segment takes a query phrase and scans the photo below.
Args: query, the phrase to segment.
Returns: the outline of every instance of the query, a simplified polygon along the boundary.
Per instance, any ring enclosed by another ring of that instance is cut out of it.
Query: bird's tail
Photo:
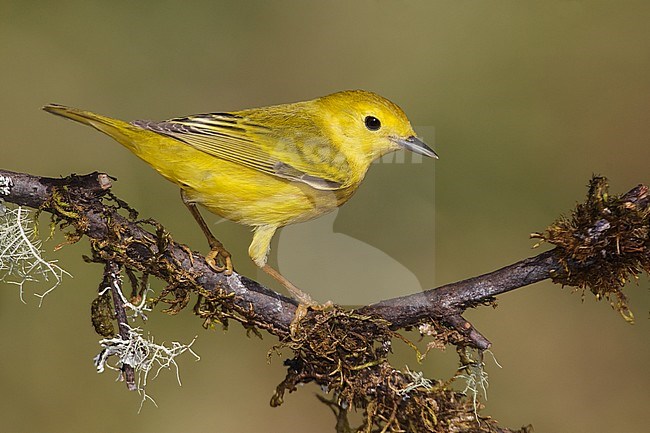
[[[50,113],[70,119],[92,127],[108,135],[135,153],[139,155],[139,147],[148,134],[155,134],[126,122],[116,119],[96,114],[91,112],[56,104],[50,104],[43,107],[44,110]]]

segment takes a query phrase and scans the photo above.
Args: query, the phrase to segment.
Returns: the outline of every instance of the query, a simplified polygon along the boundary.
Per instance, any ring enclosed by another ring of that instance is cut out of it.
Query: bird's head
[[[319,107],[323,123],[321,127],[329,131],[328,138],[346,157],[367,169],[371,162],[389,152],[401,149],[405,149],[428,157],[437,158],[436,153],[427,145],[417,137],[408,119],[400,107],[388,100],[374,93],[360,90],[335,93],[315,100]]]

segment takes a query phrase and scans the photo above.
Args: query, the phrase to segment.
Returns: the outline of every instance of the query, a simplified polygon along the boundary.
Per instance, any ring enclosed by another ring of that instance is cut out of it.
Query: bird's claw
[[[289,326],[290,334],[292,338],[296,336],[301,322],[306,316],[309,310],[310,309],[316,311],[323,311],[330,308],[334,305],[332,301],[328,301],[323,304],[319,304],[314,301],[310,297],[311,302],[307,303],[300,302],[297,307],[293,318]]]
[[[219,243],[218,245],[213,245],[210,252],[206,255],[205,260],[209,267],[216,272],[222,273],[222,272],[226,275],[231,275],[234,270],[231,258],[231,254]]]

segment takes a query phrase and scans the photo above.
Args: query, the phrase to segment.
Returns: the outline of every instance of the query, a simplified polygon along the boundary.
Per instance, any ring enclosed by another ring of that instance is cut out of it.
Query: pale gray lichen
[[[104,372],[106,368],[119,371],[121,376],[121,366],[126,365],[132,366],[136,374],[136,389],[142,396],[141,409],[143,403],[148,400],[155,402],[145,391],[152,372],[151,379],[155,379],[162,369],[175,369],[177,382],[181,385],[179,370],[175,358],[187,351],[193,355],[197,361],[201,358],[190,348],[196,340],[196,336],[188,345],[173,341],[170,346],[155,343],[152,335],[144,336],[142,329],[131,327],[125,324],[120,324],[128,328],[128,335],[125,340],[120,335],[98,341],[103,350],[93,359],[98,373]],[[109,363],[109,359],[114,356],[116,360],[113,364]]]
[[[71,276],[68,272],[57,265],[55,260],[47,260],[42,257],[42,242],[37,233],[34,214],[29,210],[19,206],[14,208],[3,206],[3,211],[0,215],[0,281],[19,286],[19,297],[24,303],[24,285],[28,282],[40,282],[47,281],[53,283],[45,292],[35,295],[40,298],[39,306],[42,304],[44,297],[61,284],[64,275]],[[0,179],[0,191],[2,187],[4,180]]]

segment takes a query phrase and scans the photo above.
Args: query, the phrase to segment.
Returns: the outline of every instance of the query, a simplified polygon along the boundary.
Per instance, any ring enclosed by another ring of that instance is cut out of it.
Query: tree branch
[[[395,329],[413,326],[430,321],[442,321],[467,337],[469,344],[481,349],[489,348],[490,343],[466,321],[458,319],[466,309],[492,300],[494,296],[549,278],[552,271],[559,271],[560,265],[552,250],[516,263],[490,273],[422,292],[386,300],[358,309],[357,313],[380,317],[390,322]],[[211,291],[218,287],[226,290],[228,294],[234,294],[233,301],[239,309],[247,309],[252,306],[259,320],[282,336],[287,333],[296,309],[295,301],[235,272],[230,278],[213,271],[204,261],[201,255],[193,252],[191,260],[187,250],[181,245],[173,242],[166,246],[168,255],[187,269],[192,269],[197,274],[196,283],[206,290]],[[9,202],[44,210],[65,217],[53,202],[53,190],[66,187],[72,199],[76,194],[88,203],[92,202],[89,197],[102,197],[110,187],[110,177],[100,173],[56,179],[0,170],[0,175],[12,179],[13,185],[10,194],[3,198]],[[122,236],[139,240],[150,238],[150,233],[112,209],[95,202],[88,208],[84,217],[88,223],[83,234],[95,240],[104,239],[109,231],[109,220],[125,229]],[[161,253],[155,246],[150,252],[140,251],[142,260]]]
[[[533,236],[557,245],[554,249],[486,274],[423,292],[386,300],[350,311],[338,307],[325,311],[310,311],[294,336],[289,330],[296,311],[296,302],[235,272],[229,276],[215,272],[206,264],[203,256],[174,241],[161,225],[152,220],[137,220],[134,211],[110,192],[111,177],[99,173],[55,179],[0,170],[0,197],[8,202],[49,212],[60,228],[69,228],[68,236],[73,242],[85,235],[90,239],[94,260],[105,263],[108,274],[123,267],[131,277],[137,271],[163,279],[168,285],[154,301],[170,304],[169,313],[176,313],[188,304],[191,292],[199,295],[193,311],[205,320],[205,327],[216,321],[225,324],[232,318],[255,332],[260,328],[278,337],[282,345],[293,350],[294,358],[286,361],[288,373],[272,400],[273,405],[281,404],[284,392],[295,390],[298,384],[313,381],[334,392],[339,415],[351,406],[366,410],[366,428],[392,425],[439,431],[453,424],[457,431],[511,431],[497,427],[490,418],[480,418],[479,429],[471,416],[475,411],[468,399],[448,388],[443,382],[425,381],[393,368],[386,359],[392,337],[405,338],[394,331],[422,325],[421,332],[433,336],[439,345],[451,343],[460,348],[473,347],[484,351],[491,343],[462,316],[466,309],[492,303],[497,295],[550,278],[555,282],[590,290],[599,298],[607,298],[627,319],[632,320],[621,289],[628,276],[650,271],[650,201],[647,187],[640,185],[620,197],[609,195],[604,178],[593,178],[586,204],[579,205],[571,218],[561,218],[544,232]],[[114,305],[119,310],[119,298]]]
[[[491,301],[497,295],[547,279],[555,272],[560,272],[561,268],[554,249],[483,275],[460,281],[422,292],[386,300],[362,308],[358,311],[363,314],[377,315],[387,320],[396,328],[414,326],[432,319],[441,321],[466,336],[471,344],[480,349],[488,349],[490,342],[469,323],[460,316],[466,309]]]

